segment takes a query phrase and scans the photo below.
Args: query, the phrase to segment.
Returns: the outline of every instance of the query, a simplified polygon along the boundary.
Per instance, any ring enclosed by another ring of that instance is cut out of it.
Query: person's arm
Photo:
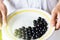
[[[8,23],[7,22],[7,11],[6,7],[3,2],[3,0],[0,0],[0,30],[1,28],[1,23],[4,24]]]
[[[51,23],[54,27],[55,26],[56,29],[59,29],[60,27],[60,0],[59,1],[52,11],[51,15],[52,15]]]

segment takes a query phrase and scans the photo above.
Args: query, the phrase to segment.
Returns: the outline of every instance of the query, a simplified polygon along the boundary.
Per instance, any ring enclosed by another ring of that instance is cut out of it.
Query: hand
[[[6,7],[3,2],[4,1],[0,0],[0,30],[1,28],[1,23],[4,24],[8,23],[7,22],[7,11]]]
[[[60,27],[60,2],[58,2],[56,6],[52,11],[52,16],[51,23],[54,27],[55,26],[56,29],[59,29]]]

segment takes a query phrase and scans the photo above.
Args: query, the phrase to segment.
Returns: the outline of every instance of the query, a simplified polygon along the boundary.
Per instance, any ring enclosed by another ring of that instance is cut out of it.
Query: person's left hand
[[[55,26],[56,29],[59,29],[60,27],[60,2],[58,3],[57,3],[56,7],[53,9],[51,15],[52,15],[51,24],[51,25]]]
[[[6,25],[7,23],[7,9],[3,2],[3,0],[0,0],[0,30],[2,27],[2,25]]]

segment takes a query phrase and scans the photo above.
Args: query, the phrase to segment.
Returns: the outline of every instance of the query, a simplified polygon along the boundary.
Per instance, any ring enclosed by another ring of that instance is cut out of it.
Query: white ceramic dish
[[[50,22],[51,18],[50,14],[47,13],[47,12],[37,9],[21,9],[19,10],[18,10],[14,12],[8,16],[8,26],[5,27],[6,34],[13,40],[19,40],[19,39],[15,37],[14,34],[14,30],[18,28],[21,28],[23,25],[27,27],[28,26],[32,26],[33,28],[33,23],[32,22],[33,20],[39,18],[37,17],[41,17],[44,18],[48,23],[48,29],[46,33],[44,35],[38,39],[35,40],[45,40],[51,36],[55,29],[55,28],[50,25]],[[21,38],[20,40],[23,40]]]

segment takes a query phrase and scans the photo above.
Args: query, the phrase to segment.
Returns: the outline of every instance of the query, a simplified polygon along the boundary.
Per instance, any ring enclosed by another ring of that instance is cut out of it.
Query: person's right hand
[[[7,23],[7,9],[6,6],[4,5],[3,0],[0,0],[0,30],[2,25],[6,24]],[[3,24],[1,25],[1,24]]]
[[[51,23],[54,27],[55,26],[56,31],[58,29],[60,29],[60,1],[59,1],[52,11],[52,15],[51,13],[52,16]]]

